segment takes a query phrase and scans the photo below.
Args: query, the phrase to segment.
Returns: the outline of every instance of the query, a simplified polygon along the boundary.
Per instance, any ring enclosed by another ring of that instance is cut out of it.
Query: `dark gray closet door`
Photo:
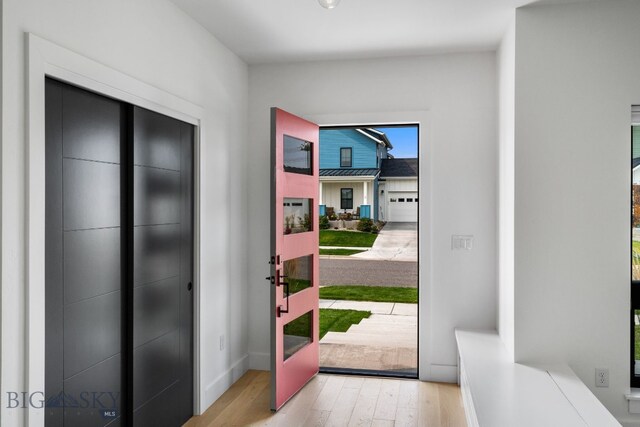
[[[193,239],[192,202],[193,126],[141,108],[133,107],[133,256],[133,311],[134,315],[133,336],[133,418],[135,426],[180,426],[191,417],[193,405],[192,303]]]
[[[46,226],[45,237],[46,257],[45,268],[46,330],[45,395],[46,399],[45,420],[47,426],[120,426],[123,327],[121,320],[123,298],[121,268],[121,185],[120,146],[125,135],[123,127],[124,107],[121,103],[48,79],[46,83]]]
[[[48,427],[101,426],[180,426],[192,416],[193,400],[192,274],[193,268],[193,149],[194,131],[191,125],[52,80],[46,79],[46,260],[45,264],[46,332],[45,393],[47,401],[45,423]]]

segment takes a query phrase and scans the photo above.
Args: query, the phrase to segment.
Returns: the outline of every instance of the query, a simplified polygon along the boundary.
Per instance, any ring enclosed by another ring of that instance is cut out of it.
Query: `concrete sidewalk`
[[[372,302],[366,301],[329,300],[326,299],[320,299],[320,308],[344,309],[369,311],[373,314],[389,315],[408,316],[417,317],[417,304],[405,303]]]
[[[352,255],[351,258],[358,259],[378,260],[399,261],[411,261],[416,262],[418,253],[417,240],[417,223],[387,223],[380,233],[370,251]]]
[[[354,324],[345,332],[328,332],[320,341],[320,366],[328,367],[411,373],[417,372],[417,304],[364,302],[356,301],[332,300],[320,300],[320,308],[367,310],[372,312],[370,317],[362,320],[359,324]]]

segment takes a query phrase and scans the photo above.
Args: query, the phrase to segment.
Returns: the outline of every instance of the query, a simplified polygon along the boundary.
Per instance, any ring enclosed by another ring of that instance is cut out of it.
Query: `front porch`
[[[334,180],[328,181],[321,180],[319,184],[319,214],[331,216],[335,213],[335,218],[328,219],[339,219],[341,214],[350,214],[357,219],[367,218],[376,219],[375,186],[375,180],[373,178],[366,180],[342,180],[338,181]]]

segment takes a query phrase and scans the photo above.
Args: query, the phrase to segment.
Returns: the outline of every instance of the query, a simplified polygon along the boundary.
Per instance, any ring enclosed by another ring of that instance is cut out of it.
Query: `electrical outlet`
[[[223,333],[219,338],[219,347],[220,351],[224,350],[225,346],[225,336]]]
[[[595,379],[595,383],[596,387],[609,387],[609,370],[607,369],[596,369],[595,372]]]

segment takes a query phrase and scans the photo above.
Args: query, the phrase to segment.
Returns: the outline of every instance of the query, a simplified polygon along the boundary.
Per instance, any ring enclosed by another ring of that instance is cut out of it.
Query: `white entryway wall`
[[[249,269],[250,345],[250,365],[259,369],[269,366],[269,286],[263,279],[268,272],[269,244],[269,219],[264,210],[269,204],[269,140],[269,107],[276,106],[305,117],[376,112],[377,118],[388,112],[428,110],[430,119],[429,142],[434,160],[429,178],[433,191],[431,195],[432,218],[420,218],[432,229],[431,260],[421,259],[421,265],[431,265],[432,295],[429,304],[432,316],[430,349],[432,377],[455,382],[457,358],[453,331],[455,327],[496,328],[496,191],[497,187],[496,96],[496,60],[494,52],[369,60],[354,60],[250,66],[250,95],[248,169],[252,175],[249,181],[249,230],[252,240],[248,255],[252,262]],[[474,234],[477,242],[472,251],[451,251],[451,234]]]
[[[25,382],[27,324],[25,320],[26,294],[27,213],[26,150],[26,32],[30,32],[138,80],[184,99],[203,108],[202,124],[200,194],[201,246],[200,295],[204,305],[201,309],[200,376],[200,407],[206,409],[247,367],[246,241],[246,178],[244,164],[247,128],[248,85],[246,65],[170,2],[165,0],[91,0],[56,2],[41,0],[3,0],[2,55],[2,306],[1,393],[4,399],[8,391],[28,391]],[[1,413],[0,425],[23,426],[25,410],[7,409],[4,403]],[[220,335],[226,337],[224,349],[219,349]]]
[[[567,362],[580,378],[618,419],[628,426],[640,426],[640,416],[629,414],[625,395],[630,389],[630,260],[631,106],[640,104],[640,25],[640,2],[633,0],[606,1],[524,7],[516,11],[515,52],[515,330],[515,361],[520,362]],[[595,387],[595,368],[609,368],[610,387]]]

